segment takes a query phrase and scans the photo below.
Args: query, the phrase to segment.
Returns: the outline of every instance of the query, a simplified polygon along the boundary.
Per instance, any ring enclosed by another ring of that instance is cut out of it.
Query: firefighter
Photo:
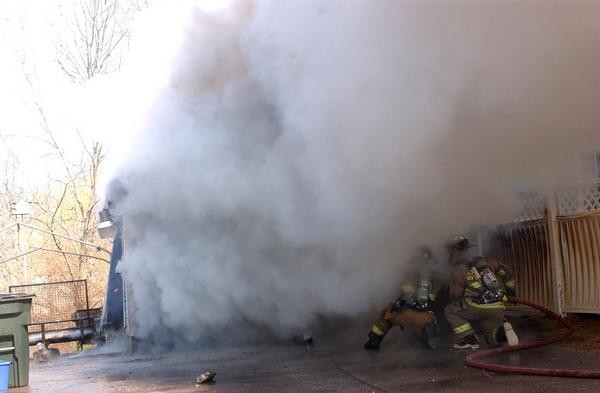
[[[509,268],[496,259],[487,260],[481,257],[472,257],[469,250],[471,246],[469,241],[464,235],[459,235],[452,238],[447,244],[447,248],[450,254],[450,261],[453,265],[449,283],[450,303],[444,308],[444,313],[453,330],[456,339],[453,348],[458,349],[479,349],[479,340],[471,324],[474,320],[480,323],[484,331],[487,342],[492,345],[498,345],[508,341],[511,346],[518,343],[517,338],[509,323],[504,318],[504,303],[507,299],[504,293],[514,294],[514,279]]]
[[[394,303],[390,303],[381,313],[369,332],[368,340],[363,347],[368,350],[379,350],[381,341],[393,326],[400,326],[402,330],[407,326],[414,327],[416,336],[423,341],[426,346],[432,349],[437,348],[439,340],[439,329],[437,319],[432,309],[433,304],[441,287],[441,283],[433,269],[435,261],[431,249],[426,246],[421,246],[416,251],[415,256],[411,259],[409,268],[406,276],[407,280],[402,284],[401,294]]]

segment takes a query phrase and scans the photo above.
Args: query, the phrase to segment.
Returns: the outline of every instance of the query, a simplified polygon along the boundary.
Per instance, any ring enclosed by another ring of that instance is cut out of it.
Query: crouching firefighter
[[[432,309],[433,304],[441,287],[441,283],[433,269],[435,261],[430,247],[423,246],[418,248],[416,254],[410,261],[410,265],[406,275],[407,280],[402,285],[400,295],[395,302],[391,303],[383,310],[371,329],[368,340],[364,348],[370,350],[379,350],[381,341],[393,326],[400,326],[402,331],[406,325],[414,328],[415,334],[427,347],[434,349],[438,347],[439,339],[439,328],[437,319]]]
[[[469,240],[462,234],[451,239],[447,244],[447,248],[450,254],[450,261],[453,265],[449,286],[450,296],[450,303],[444,308],[444,313],[453,330],[455,337],[454,349],[479,349],[479,340],[470,322],[479,322],[484,331],[487,342],[491,345],[500,345],[508,341],[509,345],[518,345],[518,339],[511,326],[504,318],[507,285],[510,293],[514,293],[514,281],[511,270],[499,261],[494,259],[487,260],[481,257],[472,257],[469,250],[470,246]]]

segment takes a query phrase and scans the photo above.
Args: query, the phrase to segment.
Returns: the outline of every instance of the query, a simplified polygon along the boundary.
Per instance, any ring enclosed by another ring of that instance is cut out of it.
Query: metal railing
[[[39,342],[43,342],[44,344],[73,341],[78,341],[80,345],[93,339],[96,334],[95,323],[94,319],[97,309],[90,309],[87,284],[87,279],[56,282],[9,286],[9,293],[25,293],[34,294],[31,310],[31,322],[28,327],[30,345],[34,345]]]

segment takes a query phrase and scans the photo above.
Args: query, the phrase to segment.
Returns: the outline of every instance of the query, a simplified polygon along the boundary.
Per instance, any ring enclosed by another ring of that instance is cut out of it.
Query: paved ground
[[[330,339],[317,340],[312,350],[290,342],[267,346],[251,346],[184,351],[158,354],[136,354],[100,353],[94,350],[71,356],[64,356],[51,363],[31,365],[30,386],[26,388],[12,389],[11,393],[66,392],[76,393],[99,392],[342,392],[474,392],[496,393],[600,392],[600,381],[594,380],[504,375],[468,368],[463,365],[465,353],[451,350],[449,340],[445,339],[442,348],[432,351],[424,349],[412,340],[408,332],[393,331],[386,339],[381,352],[373,353],[361,349],[365,334],[361,332],[347,332]],[[558,367],[588,369],[600,369],[598,356],[559,347],[507,355],[497,359],[499,363],[547,367]],[[195,376],[204,371],[213,371],[217,373],[215,384],[195,387]]]

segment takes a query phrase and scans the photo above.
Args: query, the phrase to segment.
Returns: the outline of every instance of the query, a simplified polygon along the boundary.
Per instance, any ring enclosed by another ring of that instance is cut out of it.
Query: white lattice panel
[[[537,220],[544,218],[546,215],[546,202],[544,196],[541,194],[536,192],[520,193],[519,197],[522,206],[521,210],[517,216],[515,217],[514,222],[523,222]]]
[[[591,212],[600,212],[600,184],[594,184],[594,185],[578,188],[574,188],[557,190],[556,197],[557,198],[558,210],[560,215]]]

